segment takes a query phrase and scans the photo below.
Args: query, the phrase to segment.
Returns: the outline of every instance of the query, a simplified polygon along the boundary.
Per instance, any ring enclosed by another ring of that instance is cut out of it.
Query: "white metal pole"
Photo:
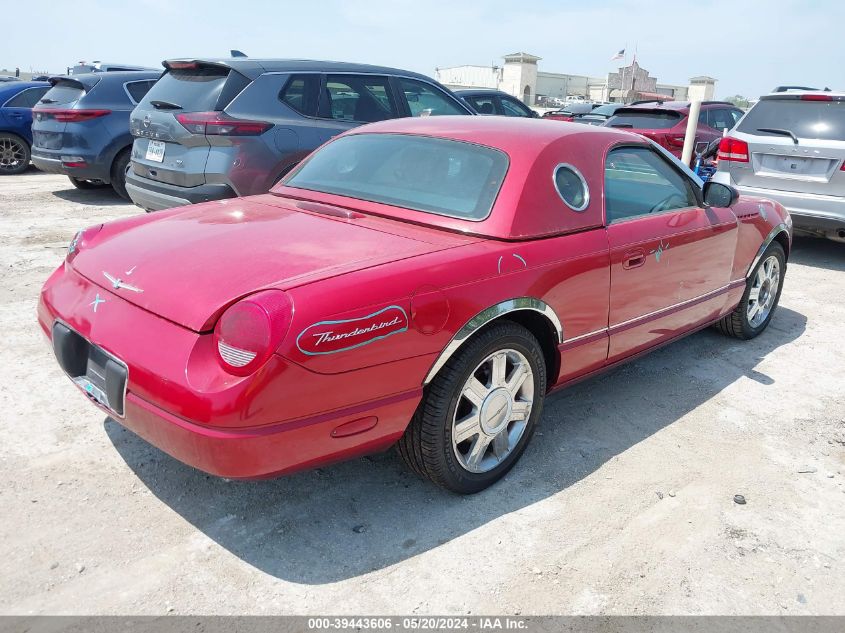
[[[698,121],[701,105],[701,100],[696,100],[691,102],[690,107],[690,111],[687,123],[681,160],[686,165],[690,164],[694,147]]]

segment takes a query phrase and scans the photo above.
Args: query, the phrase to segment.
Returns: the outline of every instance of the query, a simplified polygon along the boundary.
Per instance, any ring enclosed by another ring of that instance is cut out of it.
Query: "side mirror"
[[[736,202],[739,196],[737,190],[732,187],[716,182],[708,181],[704,183],[703,192],[704,203],[709,206],[724,208],[733,206]]]
[[[541,118],[541,116],[537,111],[532,109],[531,112],[533,113],[531,114],[532,118]]]

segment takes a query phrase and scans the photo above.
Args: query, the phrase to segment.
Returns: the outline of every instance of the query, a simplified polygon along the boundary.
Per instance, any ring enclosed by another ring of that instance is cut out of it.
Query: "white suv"
[[[782,203],[792,215],[796,230],[845,242],[845,93],[824,91],[788,91],[763,96],[721,141],[718,156],[718,168],[713,180],[736,188],[741,194],[765,197]]]

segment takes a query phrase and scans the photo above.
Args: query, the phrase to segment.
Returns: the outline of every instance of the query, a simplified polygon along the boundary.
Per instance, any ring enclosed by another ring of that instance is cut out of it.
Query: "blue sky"
[[[638,61],[662,82],[685,84],[692,75],[709,75],[717,78],[717,97],[739,94],[756,97],[778,84],[801,84],[845,89],[845,3],[841,0],[699,0],[639,1],[495,0],[374,0],[266,1],[260,0],[181,2],[174,0],[134,0],[130,2],[75,0],[66,11],[50,7],[41,18],[25,10],[21,28],[5,29],[0,42],[0,67],[60,71],[77,60],[99,60],[156,65],[164,58],[188,56],[226,56],[232,47],[255,57],[293,57],[366,62],[400,67],[433,75],[435,67],[501,62],[501,55],[521,50],[541,56],[541,70],[600,76],[615,68],[609,57],[623,46],[638,50]],[[0,15],[7,19],[24,5],[0,0]]]

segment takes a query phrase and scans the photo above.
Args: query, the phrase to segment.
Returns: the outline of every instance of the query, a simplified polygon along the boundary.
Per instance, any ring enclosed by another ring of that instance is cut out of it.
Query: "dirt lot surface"
[[[556,395],[547,404],[541,426],[520,463],[502,483],[467,499],[445,493],[407,473],[393,452],[281,479],[256,483],[226,482],[185,467],[109,420],[87,402],[60,371],[35,321],[37,292],[79,227],[142,212],[105,190],[75,191],[66,178],[32,172],[0,180],[0,320],[2,359],[0,366],[0,614],[460,613],[529,614],[845,614],[845,245],[805,239],[796,241],[779,310],[767,332],[750,343],[736,342],[707,330],[620,369]],[[745,495],[746,505],[735,504],[735,494]]]

